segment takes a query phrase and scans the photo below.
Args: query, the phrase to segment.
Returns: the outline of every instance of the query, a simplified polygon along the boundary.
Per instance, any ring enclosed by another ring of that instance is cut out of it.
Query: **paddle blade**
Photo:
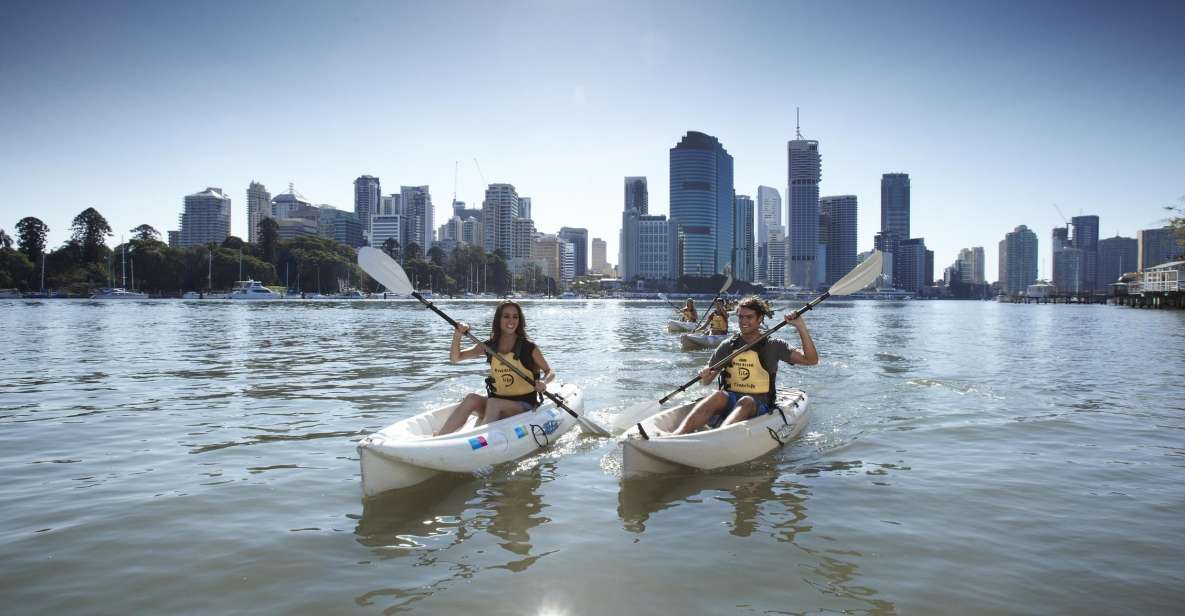
[[[399,295],[410,295],[414,289],[402,267],[385,253],[373,247],[366,246],[358,249],[358,264],[366,273],[385,287],[392,293]]]
[[[643,402],[623,409],[622,412],[613,417],[611,421],[612,428],[617,431],[623,431],[627,429],[640,421],[649,417],[663,410],[661,406],[656,400]]]
[[[584,433],[599,437],[609,437],[613,435],[609,430],[601,426],[592,420],[582,415],[578,419],[578,425]]]
[[[882,271],[883,253],[876,249],[871,256],[857,266],[841,279],[831,286],[828,292],[832,296],[841,296],[857,292],[867,287],[875,281]]]

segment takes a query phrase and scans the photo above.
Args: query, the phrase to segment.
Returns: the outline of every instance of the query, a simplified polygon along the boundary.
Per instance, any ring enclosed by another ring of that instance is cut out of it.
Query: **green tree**
[[[20,288],[24,290],[31,288],[29,284],[36,272],[35,265],[22,253],[7,246],[0,248],[0,288]]]
[[[394,237],[389,237],[384,241],[381,250],[393,259],[397,261],[401,259],[400,248],[399,242]]]
[[[418,243],[414,242],[410,242],[404,250],[403,257],[404,261],[419,260],[423,258],[423,253]]]
[[[131,230],[134,239],[142,241],[154,240],[159,241],[160,237],[160,233],[152,226],[147,224],[142,224]]]
[[[49,227],[39,219],[34,217],[26,217],[17,222],[16,226],[18,249],[32,262],[36,262],[45,251],[46,239]]]
[[[100,252],[99,248],[103,243],[106,237],[112,234],[111,227],[103,216],[92,207],[88,208],[75,217],[72,223],[72,240],[80,246],[83,258],[87,262],[93,262],[98,260]]]
[[[428,251],[427,255],[430,262],[438,267],[444,267],[446,260],[446,255],[443,249],[436,245],[433,245]]]
[[[13,242],[12,238],[2,229],[0,229],[0,248],[5,249],[11,249]]]
[[[1185,257],[1185,195],[1178,199],[1179,205],[1171,206],[1165,206],[1166,210],[1175,214],[1168,219],[1168,225],[1177,237],[1176,242],[1178,248],[1176,256]]]
[[[237,250],[243,248],[246,244],[241,238],[231,235],[224,239],[220,246],[222,248]]]
[[[278,224],[272,217],[266,217],[261,219],[257,226],[258,237],[262,255],[264,260],[273,263],[277,263]]]

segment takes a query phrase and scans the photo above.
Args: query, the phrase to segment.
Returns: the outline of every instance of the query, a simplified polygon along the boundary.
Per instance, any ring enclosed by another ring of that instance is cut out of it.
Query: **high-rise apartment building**
[[[252,181],[247,190],[247,210],[248,232],[248,242],[254,244],[259,242],[259,232],[258,225],[261,220],[272,216],[270,204],[271,195],[263,184]]]
[[[300,193],[295,190],[294,185],[290,183],[288,192],[278,194],[272,198],[271,203],[272,217],[278,219],[294,218],[296,212],[303,208],[312,207],[312,203]]]
[[[894,253],[899,242],[910,239],[910,179],[907,173],[887,173],[882,175],[881,186],[881,230],[883,247],[878,248],[887,254]],[[896,284],[896,279],[903,275],[898,268],[903,261],[894,258],[892,271],[895,287],[904,288]]]
[[[754,202],[748,195],[737,195],[734,200],[734,210],[733,227],[734,231],[732,271],[735,279],[752,283],[755,279],[755,253]]]
[[[826,196],[820,199],[820,207],[821,217],[825,217],[827,226],[826,249],[826,263],[824,284],[830,286],[839,280],[856,266],[857,248],[857,218],[858,204],[856,195]]]
[[[670,177],[670,217],[678,226],[678,231],[683,237],[681,261],[682,274],[707,277],[722,272],[732,259],[733,237],[733,159],[716,137],[690,130],[669,153]]]
[[[610,273],[607,261],[607,244],[602,238],[592,238],[591,245],[591,273],[598,275],[607,275]]]
[[[558,234],[560,238],[572,243],[574,253],[574,276],[585,276],[589,274],[588,261],[588,230],[584,228],[580,228],[562,227]]]
[[[231,234],[231,199],[223,193],[222,188],[208,187],[205,191],[185,196],[183,204],[183,211],[180,217],[180,226],[178,243],[179,247],[198,246],[211,242],[221,243]]]
[[[676,249],[676,229],[665,215],[640,215],[637,222],[638,258],[638,277],[649,280],[669,280],[677,277],[672,260]]]
[[[1036,234],[1024,225],[1020,225],[1006,235],[999,245],[999,283],[1001,290],[1009,294],[1022,294],[1026,292],[1028,285],[1036,283],[1038,272],[1038,242]]]
[[[1052,230],[1051,241],[1052,272],[1051,281],[1059,293],[1079,293],[1085,290],[1083,286],[1084,264],[1083,251],[1075,247],[1070,239],[1070,229],[1068,225],[1061,227],[1056,227]]]
[[[402,232],[404,233],[403,243],[406,247],[414,244],[419,245],[421,254],[426,254],[432,245],[434,226],[434,210],[428,186],[401,186],[400,197],[401,213],[404,219]]]
[[[513,184],[488,184],[482,208],[482,222],[484,237],[483,246],[488,253],[500,249],[508,260],[513,253],[513,221],[519,217],[519,198]]]
[[[1139,263],[1138,262],[1139,271],[1170,261],[1182,255],[1182,247],[1178,242],[1178,238],[1171,227],[1166,226],[1158,229],[1146,229],[1137,231],[1137,236]]]
[[[1135,238],[1117,237],[1103,239],[1098,242],[1099,255],[1098,276],[1096,283],[1096,289],[1106,290],[1110,284],[1116,283],[1123,274],[1138,271],[1138,242]]]
[[[507,259],[512,260],[519,259],[524,261],[531,258],[532,254],[532,245],[537,235],[534,221],[528,218],[515,218],[511,224],[513,237],[511,250],[507,255]],[[516,272],[518,268],[514,268]]]
[[[648,201],[648,194],[647,177],[625,177],[624,205],[622,213],[622,224],[619,240],[618,268],[622,280],[629,282],[640,276],[639,227],[640,217],[647,215]]]
[[[528,197],[519,196],[519,211],[518,218],[532,218],[532,199]]]
[[[776,188],[765,186],[759,186],[757,192],[757,232],[756,241],[759,246],[767,242],[769,233],[772,228],[782,224],[781,215],[781,196]]]
[[[1098,276],[1098,257],[1099,217],[1094,215],[1073,216],[1071,223],[1073,231],[1071,239],[1073,248],[1082,251],[1082,264],[1080,280],[1081,291],[1093,291],[1096,285]]]
[[[380,181],[378,177],[363,174],[354,180],[354,211],[355,215],[362,225],[365,238],[370,240],[371,222],[372,216],[376,214],[380,204],[381,190]]]
[[[818,287],[817,272],[819,211],[819,183],[821,179],[821,157],[817,140],[805,140],[799,131],[795,139],[788,142],[787,222],[785,284],[810,289]]]
[[[897,288],[917,293],[928,285],[932,276],[932,261],[931,252],[927,250],[923,238],[912,238],[900,241],[894,254],[894,265],[896,272],[894,276],[894,283]]]
[[[985,270],[984,251],[983,247],[961,248],[956,262],[961,283],[968,284],[985,284]]]
[[[769,240],[765,246],[766,254],[766,275],[765,284],[777,287],[785,287],[786,257],[787,242],[784,227],[778,225],[769,230]]]

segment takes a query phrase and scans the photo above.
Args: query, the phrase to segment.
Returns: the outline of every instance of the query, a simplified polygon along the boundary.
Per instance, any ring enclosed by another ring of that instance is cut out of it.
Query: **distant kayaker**
[[[701,383],[706,385],[719,376],[722,389],[700,400],[672,434],[685,434],[693,432],[706,425],[714,428],[727,425],[772,412],[777,395],[775,382],[779,361],[799,365],[814,365],[818,363],[818,356],[811,336],[802,318],[795,312],[786,313],[784,320],[797,329],[803,349],[793,349],[783,340],[768,338],[734,358],[722,371],[711,371],[710,367],[744,346],[760,338],[763,318],[774,315],[764,300],[750,295],[740,302],[737,311],[740,332],[719,345],[708,364],[699,374]]]
[[[682,321],[694,323],[699,321],[699,317],[692,298],[687,298],[685,305],[681,311]]]
[[[490,423],[537,407],[541,401],[541,394],[555,377],[538,347],[527,338],[525,318],[519,305],[508,300],[499,304],[494,315],[491,338],[484,342],[498,353],[499,358],[485,357],[491,368],[486,381],[487,395],[468,394],[451,414],[436,435],[454,433],[463,426],[470,415],[477,413],[478,425]],[[458,321],[452,340],[449,359],[453,363],[486,355],[480,345],[475,345],[461,351],[459,342],[471,326]],[[508,361],[523,372],[534,376],[534,382],[527,382],[506,365]]]
[[[712,310],[708,320],[708,327],[711,335],[720,335],[728,333],[728,315],[723,300],[717,300],[713,304]]]

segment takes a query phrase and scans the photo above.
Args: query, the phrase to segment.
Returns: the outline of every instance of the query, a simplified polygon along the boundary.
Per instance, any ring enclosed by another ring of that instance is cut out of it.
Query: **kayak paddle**
[[[827,291],[796,311],[796,315],[800,316],[813,308],[828,297],[848,295],[863,289],[873,282],[881,272],[883,256],[880,251],[875,251],[872,255],[853,269]],[[615,429],[622,430],[662,410],[662,405],[700,380],[698,375],[674,391],[655,402],[647,401],[625,409],[613,418],[612,424]],[[717,371],[726,366],[739,354],[746,351],[786,325],[787,321],[783,320],[763,333],[756,340],[738,349],[709,368],[713,371]]]
[[[410,295],[444,319],[455,328],[458,323],[416,291],[401,266],[378,248],[363,247],[358,250],[358,263],[365,272],[393,293],[399,295]],[[609,437],[611,433],[591,420],[580,416],[569,407],[562,398],[546,390],[542,393],[559,407],[577,419],[579,425],[584,431],[597,436]],[[474,336],[471,332],[466,332],[467,337],[478,345],[492,358],[502,361],[502,357],[483,341]],[[503,365],[509,368],[525,381],[534,382],[533,378],[508,362],[503,361]]]

